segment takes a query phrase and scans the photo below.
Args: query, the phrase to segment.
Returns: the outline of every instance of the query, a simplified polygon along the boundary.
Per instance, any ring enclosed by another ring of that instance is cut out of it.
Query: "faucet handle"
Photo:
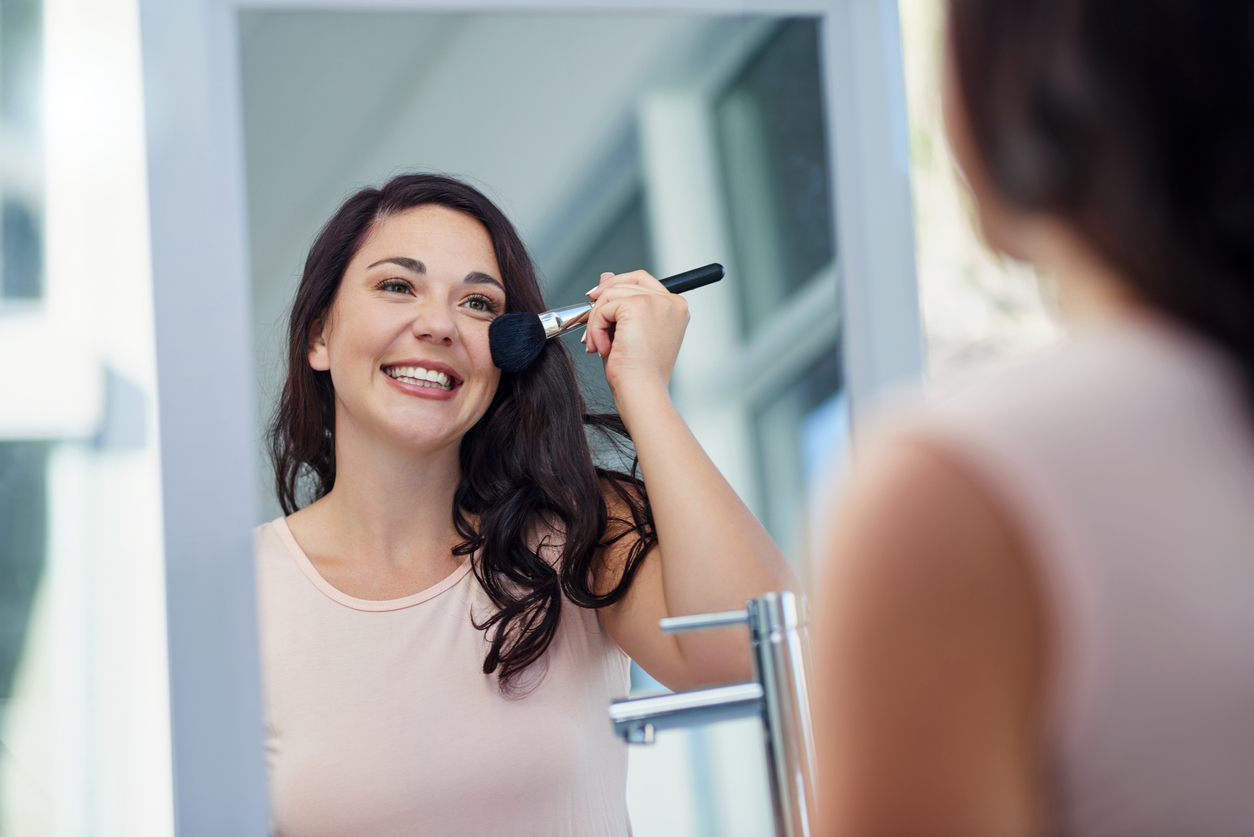
[[[716,628],[748,623],[749,614],[747,609],[733,611],[729,611],[664,618],[659,620],[659,626],[664,634],[669,634],[690,631]]]

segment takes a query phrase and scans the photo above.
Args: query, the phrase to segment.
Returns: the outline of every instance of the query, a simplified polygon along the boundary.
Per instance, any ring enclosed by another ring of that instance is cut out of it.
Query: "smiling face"
[[[442,206],[427,204],[378,220],[350,262],[329,312],[311,329],[308,358],[312,369],[330,372],[335,394],[337,440],[347,434],[367,437],[417,452],[455,450],[463,435],[482,417],[494,397],[501,374],[491,360],[488,335],[489,323],[505,309],[505,291],[489,232],[474,218]]]

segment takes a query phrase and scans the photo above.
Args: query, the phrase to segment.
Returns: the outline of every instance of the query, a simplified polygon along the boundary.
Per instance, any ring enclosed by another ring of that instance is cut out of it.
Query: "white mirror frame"
[[[251,541],[256,489],[249,262],[237,13],[242,9],[360,11],[764,14],[820,17],[831,151],[846,374],[855,420],[879,391],[921,378],[923,359],[915,264],[905,96],[896,0],[545,0],[141,0],[140,5],[145,88],[166,567],[176,832],[179,836],[265,835],[268,825]]]

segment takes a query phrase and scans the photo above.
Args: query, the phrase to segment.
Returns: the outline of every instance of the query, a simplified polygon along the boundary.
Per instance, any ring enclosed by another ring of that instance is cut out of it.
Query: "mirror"
[[[717,260],[727,266],[727,280],[691,294],[692,318],[672,384],[674,401],[717,464],[783,548],[804,580],[807,574],[805,498],[847,445],[848,411],[840,352],[830,139],[826,134],[818,20],[759,16],[350,13],[245,10],[239,14],[255,344],[259,441],[282,383],[286,317],[307,249],[320,227],[350,192],[406,170],[438,171],[466,178],[499,203],[532,249],[552,307],[577,302],[602,272],[646,268],[659,278]],[[661,736],[655,748],[632,748],[628,790],[633,826],[637,834],[769,834],[766,777],[756,721]],[[588,397],[612,407],[598,360],[576,353]],[[279,516],[261,446],[259,523]],[[656,687],[637,670],[633,691]]]

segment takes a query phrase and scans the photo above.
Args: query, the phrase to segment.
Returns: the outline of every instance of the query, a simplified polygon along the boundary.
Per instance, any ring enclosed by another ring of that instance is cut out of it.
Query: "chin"
[[[383,434],[389,439],[390,447],[414,453],[434,453],[459,444],[464,432],[444,425],[438,426],[419,421],[411,421],[389,425],[383,429]]]

